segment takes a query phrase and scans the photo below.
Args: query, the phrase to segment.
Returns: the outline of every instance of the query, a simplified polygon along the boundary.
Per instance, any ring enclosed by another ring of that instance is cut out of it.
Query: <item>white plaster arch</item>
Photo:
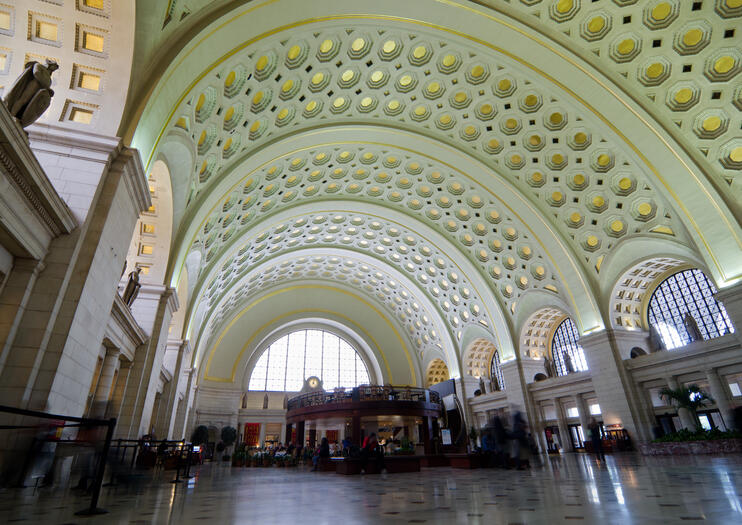
[[[316,319],[331,319],[363,335],[382,369],[382,378],[396,384],[418,384],[421,377],[420,369],[416,359],[410,353],[410,340],[394,318],[388,316],[372,303],[343,287],[330,284],[317,283],[297,284],[290,283],[286,286],[270,290],[255,297],[251,303],[241,310],[194,366],[199,371],[199,384],[212,383],[242,384],[237,382],[238,374],[244,374],[244,362],[249,357],[248,350],[255,348],[255,340],[263,339],[265,335],[293,320],[309,318]],[[318,293],[322,304],[317,305]]]
[[[484,310],[483,314],[488,321],[488,325],[502,342],[500,348],[513,350],[505,334],[509,333],[508,324],[492,294],[486,293],[488,286],[476,269],[472,268],[471,263],[459,255],[456,249],[449,246],[448,241],[437,232],[427,231],[424,236],[417,232],[415,233],[432,247],[436,247],[441,257],[448,257],[459,274],[460,283],[466,281],[472,295],[472,300],[482,304]],[[329,218],[335,214],[344,214],[350,217],[367,217],[371,221],[390,221],[401,229],[410,222],[408,217],[390,209],[374,206],[363,206],[364,210],[328,208],[326,202],[314,202],[280,212],[271,218],[271,224],[285,224],[303,217],[312,217],[315,213]],[[213,282],[219,271],[235,254],[227,253],[212,264],[209,273],[203,276],[199,288],[195,290],[194,301],[204,292],[205,283]],[[271,232],[267,228],[264,233]],[[416,285],[422,289],[420,284]]]
[[[193,149],[193,145],[190,138],[182,130],[173,130],[168,133],[167,139],[158,150],[158,158],[167,164],[172,178],[172,223],[175,230],[179,229],[182,218],[189,202],[190,192],[189,178],[196,169],[196,153]]]
[[[389,266],[379,265],[377,260],[367,255],[349,250],[311,248],[280,254],[274,258],[263,261],[231,287],[230,291],[209,309],[209,315],[197,326],[201,328],[189,335],[195,342],[194,362],[200,362],[206,349],[214,345],[214,338],[234,322],[246,305],[275,286],[281,287],[315,283],[326,283],[346,288],[356,294],[366,294],[369,300],[385,308],[391,316],[396,317],[404,335],[410,338],[410,348],[416,348],[415,359],[423,358],[431,351],[440,351],[446,358],[455,362],[457,355],[457,346],[453,335],[431,301],[421,293],[409,277]],[[363,266],[387,286],[393,286],[386,303],[365,287],[363,282],[356,283],[344,280],[342,275],[328,276],[307,270],[297,276],[289,274],[275,274],[275,280],[268,280],[263,276],[272,275],[273,269],[299,262],[304,259],[309,262],[323,258],[337,259],[338,271],[353,272],[352,268],[347,266],[350,260],[359,271]],[[253,287],[248,287],[244,284],[254,280],[257,284]],[[343,310],[342,305],[336,305],[336,309]],[[419,331],[413,332],[412,327],[417,327]],[[455,366],[452,371],[457,374],[458,370]],[[253,276],[261,276],[258,281]],[[420,305],[415,310],[414,304]],[[392,280],[398,284],[392,285]]]

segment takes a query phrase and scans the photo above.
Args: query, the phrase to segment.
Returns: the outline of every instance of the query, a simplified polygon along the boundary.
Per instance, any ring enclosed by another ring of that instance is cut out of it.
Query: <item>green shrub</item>
[[[742,438],[742,432],[736,431],[722,431],[718,429],[692,431],[687,429],[683,429],[673,433],[671,433],[654,440],[655,443],[674,442],[702,441],[728,439],[735,439]]]

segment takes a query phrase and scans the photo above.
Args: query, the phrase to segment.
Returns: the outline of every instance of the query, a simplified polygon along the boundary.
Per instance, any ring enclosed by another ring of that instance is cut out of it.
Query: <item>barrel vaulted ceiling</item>
[[[513,355],[516,311],[523,295],[540,293],[567,307],[583,332],[603,328],[610,316],[600,302],[601,268],[629,238],[649,238],[661,245],[683,245],[698,255],[721,287],[741,277],[739,207],[742,154],[739,30],[742,5],[736,0],[673,1],[543,0],[478,3],[429,0],[362,2],[183,2],[170,0],[161,31],[151,27],[165,9],[156,2],[138,2],[137,53],[146,58],[136,65],[124,124],[148,166],[160,158],[170,166],[173,185],[174,229],[168,274],[174,286],[187,271],[189,288],[187,335],[204,344],[250,299],[283,282],[320,280],[341,282],[380,303],[405,331],[422,369],[427,348],[434,350],[443,330],[451,341],[459,341],[469,325],[487,330],[504,355]],[[166,51],[163,38],[183,45]]]

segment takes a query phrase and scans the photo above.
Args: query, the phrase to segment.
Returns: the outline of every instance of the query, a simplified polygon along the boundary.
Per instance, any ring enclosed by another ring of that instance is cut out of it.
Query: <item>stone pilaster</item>
[[[100,377],[97,384],[93,399],[93,406],[90,415],[94,418],[102,418],[107,411],[108,404],[113,394],[114,383],[116,379],[120,363],[120,352],[114,348],[107,348],[101,369]]]
[[[260,426],[259,433],[258,446],[260,447],[264,446],[265,437],[266,433],[266,423],[261,421]]]
[[[15,258],[12,269],[0,294],[0,374],[1,374],[25,311],[40,272],[44,269],[44,263],[34,259],[22,258]]]
[[[563,406],[558,397],[553,399],[561,443],[564,452],[573,452],[574,448],[564,412]]]
[[[718,291],[715,296],[717,300],[721,302],[724,306],[735,330],[735,335],[742,345],[742,280],[736,284],[727,288]]]
[[[168,352],[175,353],[175,363],[173,364],[172,379],[166,386],[166,391],[163,392],[163,404],[164,415],[160,435],[165,436],[169,439],[174,439],[175,430],[176,430],[175,424],[179,405],[185,398],[185,386],[188,381],[188,374],[184,371],[185,367],[190,365],[191,351],[189,342],[186,340],[167,340]],[[178,433],[182,433],[182,428]]]
[[[722,416],[724,425],[727,429],[731,429],[734,425],[734,416],[727,391],[722,382],[716,369],[710,368],[705,371],[709,384],[709,392]]]
[[[574,395],[573,399],[576,404],[584,438],[587,439],[588,426],[591,418],[589,412],[586,402],[582,395]]]
[[[190,435],[187,431],[187,426],[195,392],[192,385],[194,373],[193,369],[189,368],[183,371],[184,383],[183,398],[178,405],[172,433],[175,440],[184,439],[189,439]]]
[[[619,425],[627,430],[632,440],[641,442],[651,439],[651,426],[647,420],[634,385],[622,362],[621,341],[622,333],[607,329],[602,331],[581,337],[579,342],[585,352],[585,355],[600,406],[604,425]]]
[[[39,275],[24,312],[0,377],[1,393],[6,403],[21,407],[73,415],[82,415],[97,360],[98,344],[102,341],[126,253],[138,215],[149,205],[149,196],[139,156],[135,150],[122,148],[116,150],[102,173],[83,225],[69,234],[62,235],[53,240],[45,259],[46,268]]]
[[[129,376],[119,422],[116,433],[117,437],[135,439],[145,434],[149,431],[157,388],[166,347],[168,328],[173,313],[178,307],[177,296],[174,289],[161,286],[143,285],[132,307],[134,318],[144,331],[150,334],[149,340],[137,349]]]
[[[105,414],[105,418],[115,417],[118,421],[120,418],[120,413],[128,381],[129,373],[131,369],[131,361],[120,359],[117,378],[113,386],[113,392]]]

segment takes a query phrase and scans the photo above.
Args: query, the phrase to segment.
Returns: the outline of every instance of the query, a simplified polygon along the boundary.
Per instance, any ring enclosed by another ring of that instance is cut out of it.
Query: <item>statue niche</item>
[[[11,87],[4,101],[11,115],[17,119],[24,129],[36,121],[49,108],[54,92],[51,88],[52,79],[51,74],[59,68],[57,63],[47,58],[45,66],[35,61],[26,63],[23,72]]]

